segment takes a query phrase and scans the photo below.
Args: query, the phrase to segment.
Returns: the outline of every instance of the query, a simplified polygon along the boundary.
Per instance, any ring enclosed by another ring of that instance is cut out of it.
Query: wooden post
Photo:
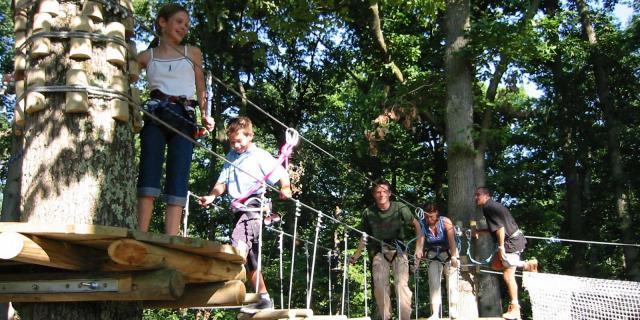
[[[127,273],[101,273],[79,274],[60,273],[52,274],[35,274],[3,275],[0,279],[0,302],[60,302],[83,301],[126,301],[149,300],[170,300],[179,298],[184,292],[185,284],[181,274],[175,270],[163,269],[149,272]]]
[[[186,286],[185,293],[179,299],[172,301],[144,301],[144,307],[149,308],[175,308],[198,307],[240,306],[244,303],[246,291],[243,281],[233,280],[232,281],[215,283],[190,284]]]
[[[97,250],[82,246],[78,246],[63,242],[34,236],[28,236],[13,232],[2,232],[0,235],[0,258],[22,262],[71,270],[90,270],[109,258],[105,254]]]
[[[150,269],[156,269],[165,267],[176,270],[188,277],[187,281],[194,282],[213,282],[233,280],[244,274],[244,267],[241,265],[218,260],[213,258],[206,258],[198,255],[160,247],[134,240],[126,239],[115,241],[108,247],[108,253],[113,261],[125,267],[130,266],[135,268]]]

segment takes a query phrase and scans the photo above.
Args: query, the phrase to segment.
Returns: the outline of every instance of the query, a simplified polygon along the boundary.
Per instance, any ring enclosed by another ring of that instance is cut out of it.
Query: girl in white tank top
[[[141,53],[137,58],[141,68],[146,68],[150,89],[155,93],[159,92],[164,98],[179,97],[188,100],[195,100],[199,106],[201,124],[208,132],[214,128],[214,120],[207,114],[206,107],[204,77],[202,67],[202,54],[199,48],[187,45],[181,46],[180,44],[189,31],[189,17],[186,9],[178,4],[168,3],[159,10],[156,22],[156,29],[159,35],[159,44]],[[138,226],[141,231],[148,231],[153,208],[154,199],[161,194],[160,184],[166,149],[166,176],[164,190],[164,198],[167,207],[165,225],[165,233],[172,235],[178,235],[182,211],[188,199],[188,186],[189,170],[193,147],[191,141],[152,121],[146,121],[141,134],[141,148],[140,169],[137,188],[138,200]]]

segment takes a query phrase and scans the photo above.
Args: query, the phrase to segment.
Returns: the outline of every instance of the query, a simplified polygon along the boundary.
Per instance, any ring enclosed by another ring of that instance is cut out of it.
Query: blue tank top
[[[428,247],[439,247],[444,249],[449,248],[449,244],[446,235],[444,223],[444,218],[446,217],[440,216],[436,224],[436,230],[435,235],[431,228],[427,228],[427,233],[425,236],[426,243]]]

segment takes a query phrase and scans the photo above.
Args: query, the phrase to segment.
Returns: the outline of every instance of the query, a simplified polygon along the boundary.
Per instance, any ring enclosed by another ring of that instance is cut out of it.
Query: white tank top
[[[176,96],[185,96],[189,99],[193,99],[196,93],[195,82],[195,75],[193,63],[187,57],[187,45],[184,48],[184,56],[176,59],[160,59],[154,58],[153,47],[150,52],[151,58],[147,68],[147,77],[151,90],[159,90],[167,95]]]

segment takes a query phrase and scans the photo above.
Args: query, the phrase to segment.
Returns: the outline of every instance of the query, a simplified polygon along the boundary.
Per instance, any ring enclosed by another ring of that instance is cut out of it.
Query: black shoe
[[[273,302],[269,299],[261,299],[256,303],[247,305],[241,308],[239,312],[249,314],[254,314],[260,311],[260,310],[273,309]]]

